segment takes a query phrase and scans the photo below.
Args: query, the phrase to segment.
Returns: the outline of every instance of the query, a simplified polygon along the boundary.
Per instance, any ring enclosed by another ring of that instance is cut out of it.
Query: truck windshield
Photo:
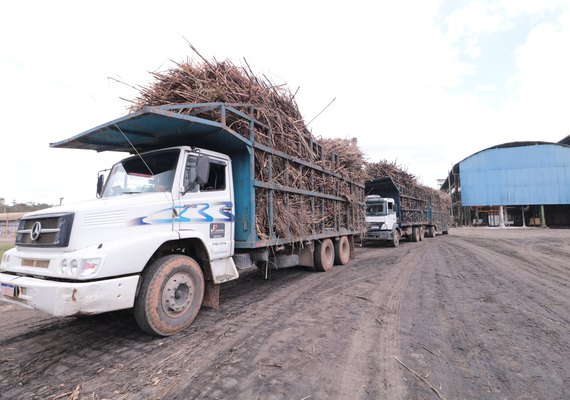
[[[381,216],[386,215],[386,213],[384,207],[384,203],[373,203],[371,204],[367,204],[366,207],[366,216]]]
[[[171,150],[161,151],[141,155],[143,159],[137,155],[126,159],[114,165],[108,177],[102,197],[111,197],[126,194],[149,192],[170,192],[172,189],[173,181],[177,163],[179,158],[180,150],[175,149]]]

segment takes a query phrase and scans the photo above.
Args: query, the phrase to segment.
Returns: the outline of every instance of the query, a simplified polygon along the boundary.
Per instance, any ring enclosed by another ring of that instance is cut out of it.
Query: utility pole
[[[540,227],[543,228],[547,228],[545,217],[545,214],[544,205],[541,205],[540,208],[540,213],[541,223]]]
[[[4,206],[4,213],[6,212],[6,208],[4,203],[5,199],[4,198],[0,198],[0,205]],[[1,237],[1,232],[0,235]]]
[[[502,205],[500,205],[499,208],[499,227],[501,228],[505,228],[504,214],[504,210]]]

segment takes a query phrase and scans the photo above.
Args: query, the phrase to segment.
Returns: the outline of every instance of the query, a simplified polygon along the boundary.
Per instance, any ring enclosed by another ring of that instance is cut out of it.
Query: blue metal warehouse
[[[450,191],[454,200],[454,214],[461,224],[489,225],[493,226],[514,225],[522,226],[533,225],[570,226],[570,147],[566,144],[570,136],[558,143],[538,142],[518,142],[502,144],[477,152],[455,165],[442,189]]]

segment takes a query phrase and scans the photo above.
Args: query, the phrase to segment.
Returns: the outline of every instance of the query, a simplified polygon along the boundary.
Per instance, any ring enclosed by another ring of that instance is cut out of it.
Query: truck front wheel
[[[190,257],[179,255],[170,255],[157,260],[144,271],[141,277],[141,285],[134,306],[134,315],[137,323],[144,332],[159,336],[168,336],[178,332],[190,325],[197,315],[203,300],[205,284],[203,274],[197,262]]]
[[[328,238],[321,241],[316,241],[314,257],[314,264],[317,271],[322,272],[326,272],[332,269],[334,262],[334,247],[331,239]]]
[[[390,245],[393,247],[397,247],[399,245],[400,239],[400,234],[396,229],[393,233],[391,243],[390,241]]]

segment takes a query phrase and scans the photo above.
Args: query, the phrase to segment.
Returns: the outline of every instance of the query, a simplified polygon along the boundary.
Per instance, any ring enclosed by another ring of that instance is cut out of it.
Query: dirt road
[[[493,230],[479,229],[453,229],[450,234],[416,243],[402,242],[399,248],[377,247],[358,248],[355,261],[324,274],[300,269],[277,271],[265,282],[256,270],[223,287],[221,311],[204,309],[189,330],[170,338],[153,338],[140,333],[129,313],[121,312],[85,318],[56,319],[14,306],[0,305],[0,399],[31,399],[367,399],[570,399],[570,230],[511,229]]]

